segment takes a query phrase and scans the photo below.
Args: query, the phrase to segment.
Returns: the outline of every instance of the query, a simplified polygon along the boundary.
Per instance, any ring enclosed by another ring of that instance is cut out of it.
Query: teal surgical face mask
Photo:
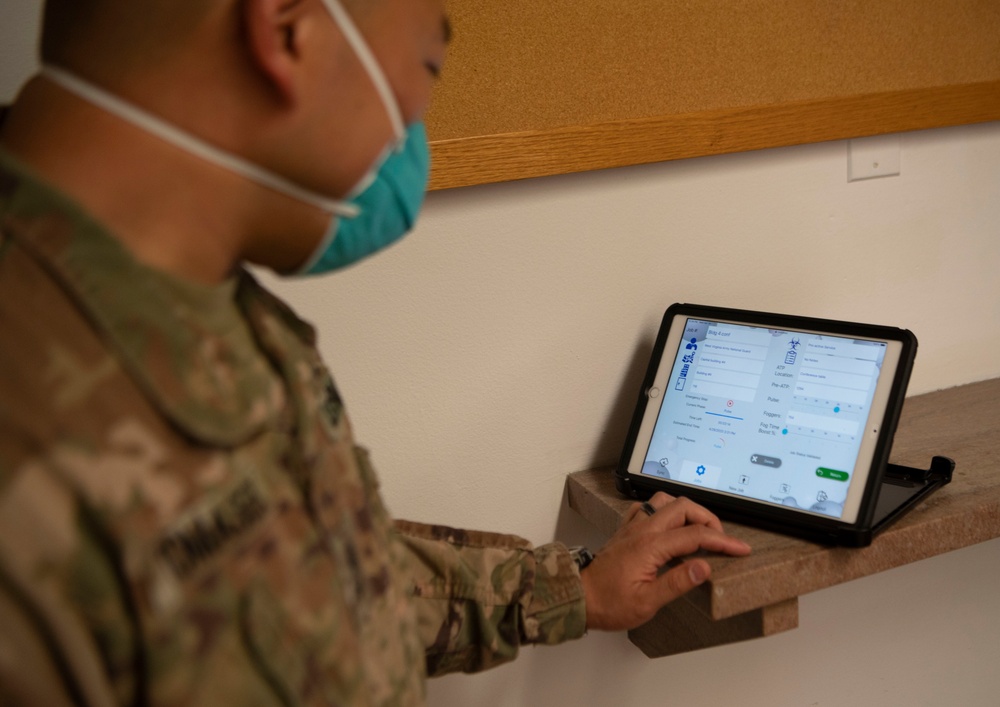
[[[369,171],[342,200],[315,192],[233,154],[220,149],[61,68],[44,64],[42,75],[85,100],[194,155],[280,193],[323,210],[331,215],[330,226],[312,254],[295,275],[319,274],[345,267],[390,245],[413,228],[426,192],[429,170],[429,150],[425,130],[420,122],[404,128],[401,110],[382,69],[353,21],[337,0],[323,0],[325,6],[363,65],[378,93],[393,129],[394,138]]]
[[[367,187],[348,201],[359,209],[356,217],[335,217],[322,241],[318,245],[311,257],[296,274],[301,275],[315,275],[346,267],[392,244],[412,229],[416,221],[426,193],[429,170],[429,148],[423,123],[416,123],[409,126],[403,146],[390,152]]]

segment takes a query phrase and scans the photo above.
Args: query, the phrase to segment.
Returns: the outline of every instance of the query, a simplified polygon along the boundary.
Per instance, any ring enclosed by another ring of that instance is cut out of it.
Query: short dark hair
[[[43,13],[40,51],[43,62],[61,64],[70,63],[68,55],[76,32],[80,31],[91,23],[98,8],[99,0],[46,0]]]
[[[46,0],[42,20],[40,50],[42,61],[76,69],[85,64],[93,69],[114,71],[116,66],[154,57],[159,53],[169,51],[172,41],[184,36],[192,30],[217,0]],[[150,41],[154,37],[163,41]]]

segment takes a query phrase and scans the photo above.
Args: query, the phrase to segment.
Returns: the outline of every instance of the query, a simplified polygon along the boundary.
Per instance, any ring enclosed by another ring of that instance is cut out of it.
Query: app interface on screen
[[[689,319],[675,360],[641,473],[840,518],[887,346],[881,342]]]

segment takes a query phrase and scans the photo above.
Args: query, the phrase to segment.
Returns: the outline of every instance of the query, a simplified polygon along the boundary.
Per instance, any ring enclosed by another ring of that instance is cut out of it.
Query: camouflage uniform
[[[426,674],[480,670],[513,658],[522,643],[554,643],[583,635],[585,616],[579,573],[563,545],[535,547],[516,537],[390,521],[365,451],[353,444],[349,423],[333,382],[316,352],[314,331],[243,271],[218,287],[182,282],[144,267],[74,204],[36,180],[25,167],[0,151],[0,493],[0,700],[3,704],[324,705],[421,704]]]

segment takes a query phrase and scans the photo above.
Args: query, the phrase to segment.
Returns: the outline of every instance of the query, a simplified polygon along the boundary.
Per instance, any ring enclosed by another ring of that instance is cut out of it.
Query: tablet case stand
[[[871,522],[864,530],[841,530],[834,534],[828,534],[770,524],[758,517],[751,520],[741,516],[720,511],[719,515],[741,522],[745,521],[756,526],[782,533],[791,533],[810,540],[823,543],[861,547],[869,545],[874,536],[889,526],[931,493],[951,481],[955,465],[954,459],[943,456],[933,456],[929,469],[922,469],[888,463],[884,468],[876,504]],[[615,469],[615,483],[617,491],[631,498],[640,499],[648,498],[653,491],[637,487]]]

